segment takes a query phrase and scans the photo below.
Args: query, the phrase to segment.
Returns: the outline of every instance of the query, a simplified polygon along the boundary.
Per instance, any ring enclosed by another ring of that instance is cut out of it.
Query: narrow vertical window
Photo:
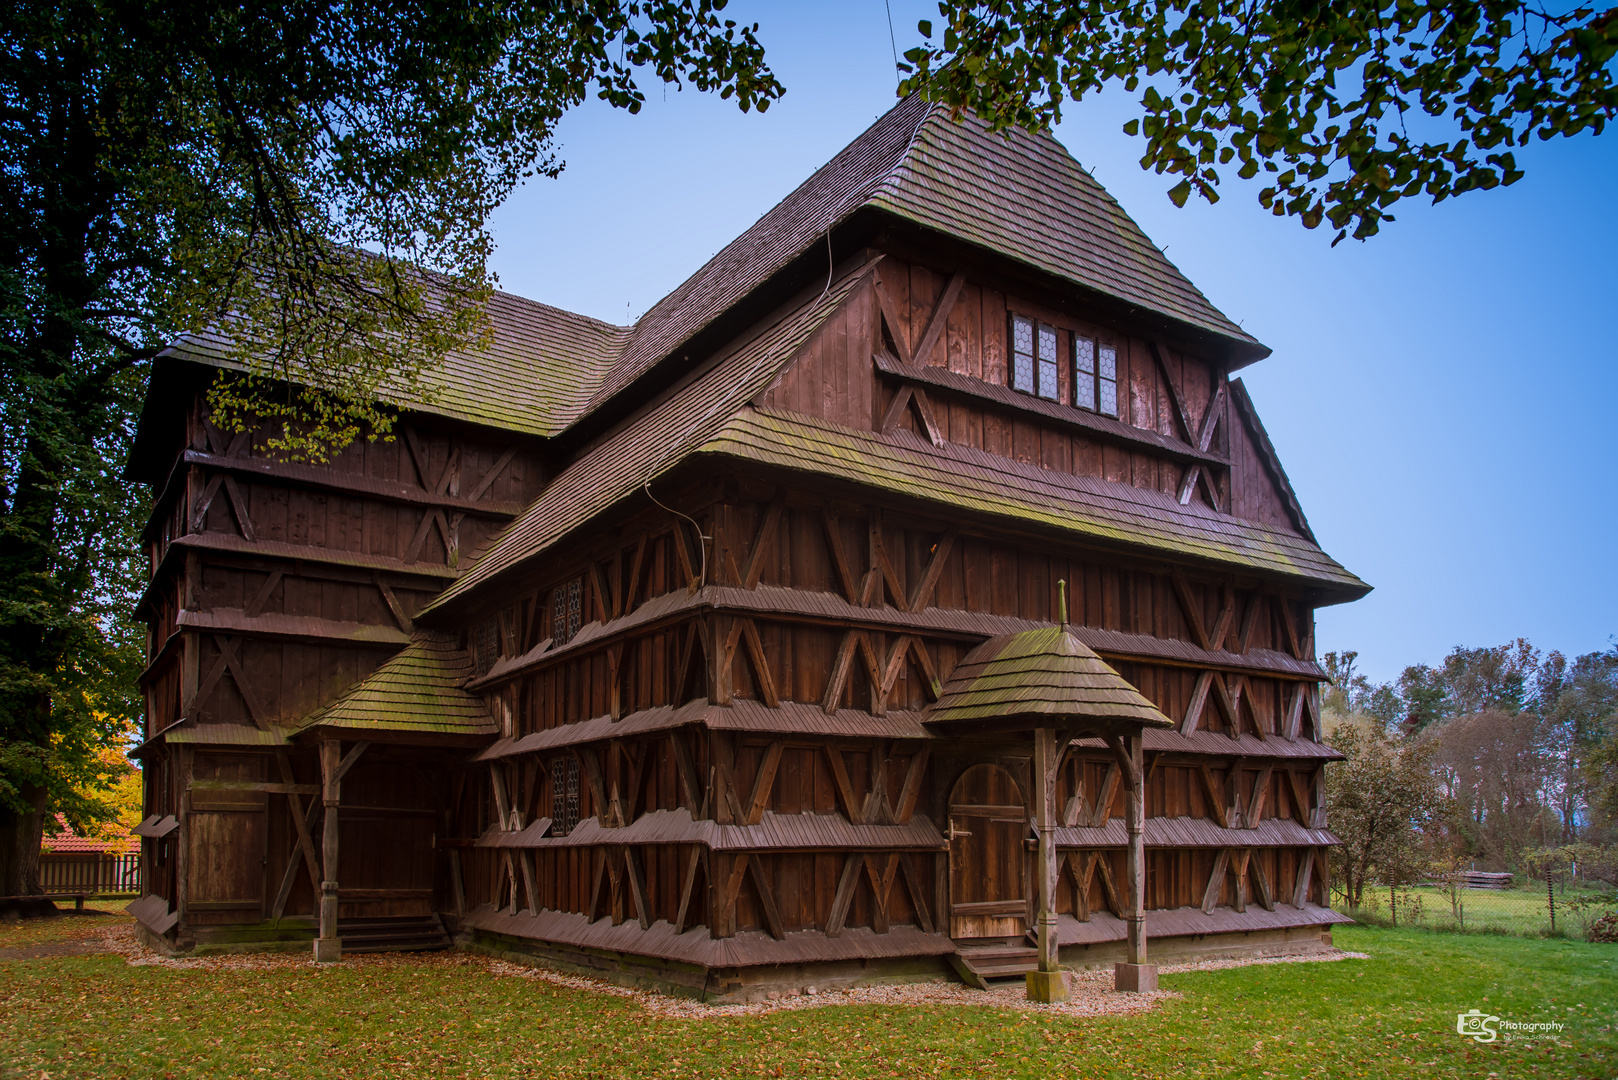
[[[1117,355],[1115,346],[1102,343],[1099,347],[1099,402],[1098,411],[1109,416],[1117,417],[1119,413],[1117,382]]]
[[[583,579],[579,576],[568,583],[567,637],[569,641],[579,630],[581,623],[581,603]]]
[[[495,617],[485,621],[477,626],[470,635],[469,650],[472,654],[473,664],[478,675],[486,674],[500,657],[501,653],[500,644],[501,640],[499,618]]]
[[[1057,333],[1055,328],[1041,324],[1038,327],[1038,387],[1037,392],[1039,397],[1054,401],[1058,400],[1058,364]]]
[[[566,623],[566,604],[565,587],[558,587],[552,590],[550,609],[549,636],[554,644],[562,644],[566,639],[565,631]]]
[[[1073,339],[1074,365],[1074,391],[1073,404],[1079,408],[1094,411],[1097,405],[1096,390],[1096,355],[1095,344],[1093,340],[1075,335]]]
[[[1014,390],[1031,394],[1035,392],[1034,355],[1034,321],[1014,314],[1011,318],[1011,385]]]
[[[577,577],[552,590],[550,608],[550,637],[554,645],[566,644],[577,632],[581,626],[582,577]]]
[[[579,770],[577,759],[570,754],[554,760],[551,771],[553,793],[551,836],[567,836],[578,824],[580,809]]]

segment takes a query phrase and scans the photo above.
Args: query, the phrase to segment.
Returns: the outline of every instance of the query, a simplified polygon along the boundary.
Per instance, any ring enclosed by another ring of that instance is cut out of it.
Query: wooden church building
[[[204,390],[229,359],[220,340],[183,339],[158,360],[130,470],[153,491],[146,595],[144,895],[132,908],[150,942],[169,950],[305,947],[333,960],[345,950],[456,945],[715,1000],[953,973],[970,982],[1125,961],[1119,980],[1149,980],[1151,958],[1320,950],[1331,934],[1323,765],[1313,611],[1369,591],[1318,546],[1237,371],[1269,351],[1213,307],[1051,136],[990,134],[982,123],[907,98],[632,326],[614,326],[505,294],[492,298],[493,343],[447,360],[429,404],[403,400],[397,440],[357,443],[326,465],[292,463],[209,422]]]

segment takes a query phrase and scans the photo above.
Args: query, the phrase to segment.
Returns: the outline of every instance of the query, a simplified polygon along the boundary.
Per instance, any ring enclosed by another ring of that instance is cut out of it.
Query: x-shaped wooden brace
[[[956,272],[939,296],[916,350],[912,353],[894,303],[879,279],[874,286],[884,326],[901,363],[907,366],[924,366],[932,351],[944,334],[948,318],[964,285],[964,273]],[[884,416],[879,430],[886,435],[897,427],[907,408],[913,405],[928,439],[936,446],[941,446],[945,441],[929,398],[923,388],[906,382],[899,389]]]
[[[203,532],[208,510],[222,485],[226,492],[228,501],[239,530],[245,540],[256,541],[256,534],[252,524],[246,500],[235,478],[226,473],[216,473],[208,482],[194,503],[191,512],[190,527],[193,532]]]
[[[290,857],[271,909],[271,920],[276,923],[281,919],[295,881],[300,860],[295,857],[300,850],[304,858],[300,861],[305,868],[314,894],[318,897],[321,879],[320,865],[312,839],[310,830],[321,806],[320,799],[311,798],[306,807],[298,793],[288,792],[286,796],[288,809],[295,832],[297,847]],[[295,781],[289,758],[283,750],[275,754],[282,782],[291,786]]]
[[[270,717],[259,703],[243,668],[237,652],[239,638],[220,635],[211,635],[219,652],[219,656],[199,685],[191,706],[193,716],[215,688],[223,675],[228,670],[256,726],[263,730],[268,730]]]
[[[1076,905],[1076,917],[1081,921],[1088,921],[1090,914],[1089,895],[1092,882],[1099,870],[1105,902],[1112,913],[1120,919],[1125,915],[1120,893],[1106,852],[1101,850],[1079,850],[1068,853],[1064,861],[1074,885]]]
[[[1148,343],[1169,391],[1177,420],[1187,442],[1203,454],[1209,453],[1216,429],[1224,417],[1227,392],[1222,374],[1204,412],[1199,430],[1194,433],[1177,386],[1168,368],[1166,352],[1155,340]],[[1182,505],[1188,504],[1200,481],[1211,505],[1217,510],[1222,509],[1220,497],[1206,466],[1200,462],[1193,462],[1188,467],[1181,484],[1178,499]]]

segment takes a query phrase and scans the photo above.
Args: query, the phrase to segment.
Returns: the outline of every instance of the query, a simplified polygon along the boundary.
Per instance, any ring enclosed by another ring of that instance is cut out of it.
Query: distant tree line
[[[1329,739],[1347,758],[1327,770],[1332,827],[1345,841],[1335,858],[1351,904],[1363,883],[1429,880],[1461,866],[1542,874],[1575,871],[1586,877],[1618,882],[1618,646],[1569,659],[1557,651],[1543,653],[1524,638],[1494,647],[1454,648],[1438,665],[1412,664],[1391,682],[1376,683],[1357,670],[1355,651],[1327,653],[1323,662],[1332,681],[1322,697]]]

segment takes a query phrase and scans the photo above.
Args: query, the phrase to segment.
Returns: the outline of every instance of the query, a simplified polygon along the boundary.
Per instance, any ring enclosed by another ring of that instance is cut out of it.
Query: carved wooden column
[[[1157,967],[1147,963],[1147,938],[1145,926],[1145,885],[1146,873],[1144,837],[1145,799],[1145,775],[1143,766],[1142,737],[1137,734],[1113,741],[1114,752],[1119,755],[1126,784],[1126,826],[1128,837],[1126,853],[1126,886],[1127,962],[1115,965],[1115,988],[1122,991],[1149,992],[1157,989]]]
[[[326,740],[319,745],[323,790],[324,813],[322,858],[323,862],[319,916],[319,935],[314,944],[314,959],[321,962],[341,960],[341,941],[337,933],[338,897],[340,770],[340,744],[335,740]]]
[[[1066,1001],[1067,993],[1059,963],[1058,946],[1058,922],[1055,910],[1055,891],[1057,872],[1055,791],[1058,751],[1055,729],[1042,727],[1034,731],[1034,757],[1032,765],[1037,839],[1037,858],[1038,892],[1036,914],[1038,970],[1027,974],[1027,995],[1030,1000],[1049,1002]]]

